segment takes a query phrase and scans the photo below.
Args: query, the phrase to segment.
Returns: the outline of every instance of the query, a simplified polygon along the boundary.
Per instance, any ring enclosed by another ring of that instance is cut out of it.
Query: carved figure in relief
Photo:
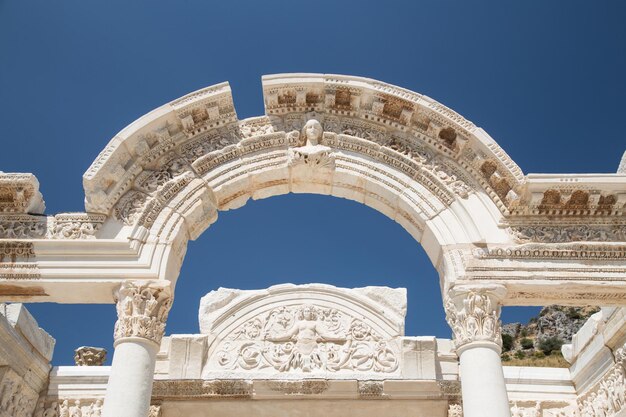
[[[98,399],[90,406],[89,413],[89,417],[101,417],[102,409],[102,400]]]
[[[43,412],[43,417],[58,417],[58,405],[56,402],[52,402],[50,406]]]
[[[529,410],[528,411],[525,416],[526,417],[541,417],[542,413],[541,409],[541,405],[538,401],[533,408]]]
[[[522,409],[519,407],[518,407],[517,403],[514,403],[510,410],[511,412],[511,417],[524,417],[524,415]]]
[[[64,400],[61,404],[59,408],[59,417],[70,417],[69,410],[69,404],[68,400]]]
[[[69,412],[69,417],[83,417],[82,411],[81,409],[80,400],[74,400],[74,405],[70,407]]]
[[[300,319],[289,331],[281,335],[266,337],[266,340],[274,342],[286,342],[291,341],[296,342],[290,350],[289,358],[278,370],[284,371],[290,368],[299,368],[306,372],[314,368],[320,368],[322,365],[322,359],[319,354],[315,351],[319,342],[327,342],[344,343],[346,339],[336,335],[326,332],[318,322],[316,314],[313,306],[307,305],[302,308]]]
[[[349,371],[394,372],[398,367],[398,355],[367,323],[331,308],[322,308],[311,305],[305,305],[300,307],[283,306],[275,308],[262,317],[256,317],[249,320],[224,340],[215,353],[216,364],[226,369],[260,370],[271,369],[281,372],[297,371],[308,372],[324,371],[329,372]]]
[[[303,146],[289,150],[288,159],[288,165],[295,165],[302,164],[315,167],[330,169],[334,169],[335,163],[329,147],[320,144],[323,133],[323,129],[319,121],[310,118],[305,124],[300,134],[301,140],[305,142]]]

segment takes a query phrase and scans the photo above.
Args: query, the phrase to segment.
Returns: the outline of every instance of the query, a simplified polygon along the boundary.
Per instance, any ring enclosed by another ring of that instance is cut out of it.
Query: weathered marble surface
[[[40,328],[35,320],[22,304],[0,304],[0,417],[31,417],[37,406],[40,395],[44,395],[48,382],[48,375],[55,341],[50,335]]]
[[[406,311],[406,290],[383,287],[371,287],[348,289],[319,284],[298,285],[286,284],[271,287],[266,290],[245,291],[221,288],[208,294],[201,300],[199,316],[201,332],[208,335],[207,342],[208,356],[202,372],[203,378],[241,375],[245,377],[307,376],[332,374],[350,378],[380,377],[400,374],[403,348],[404,318]]]

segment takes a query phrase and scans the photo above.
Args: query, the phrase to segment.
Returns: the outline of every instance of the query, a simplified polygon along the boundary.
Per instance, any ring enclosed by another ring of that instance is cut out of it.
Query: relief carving
[[[65,213],[54,216],[54,224],[50,231],[50,238],[55,239],[96,239],[96,234],[106,219],[106,215],[99,215],[83,213]]]
[[[75,363],[78,366],[103,366],[106,359],[107,350],[106,349],[94,347],[83,346],[76,349],[74,357]]]
[[[41,195],[39,191],[39,184],[35,176],[29,173],[6,173],[0,172],[0,213],[42,213],[45,206]]]
[[[179,399],[184,398],[209,398],[216,397],[239,398],[251,398],[253,394],[252,383],[250,380],[242,380],[231,379],[227,380],[155,380],[153,387],[153,397],[162,399],[171,398]]]
[[[489,341],[501,346],[500,306],[498,302],[501,295],[489,289],[477,288],[466,290],[455,288],[449,292],[453,293],[445,297],[444,304],[446,319],[454,334],[454,341],[457,348],[469,343],[477,341]]]
[[[398,369],[398,356],[394,349],[369,326],[360,319],[351,317],[335,309],[306,305],[301,307],[280,307],[272,310],[264,316],[259,316],[247,322],[227,340],[222,343],[216,354],[219,367],[232,370],[257,370],[272,369],[279,372],[295,371],[308,373],[318,371],[337,372],[343,370],[362,372],[391,373]]]
[[[151,405],[149,409],[148,417],[161,417],[161,406],[159,405]]]
[[[301,135],[301,139],[304,145],[296,148],[290,148],[288,156],[288,165],[292,166],[297,165],[305,165],[314,168],[320,168],[330,170],[335,169],[335,159],[331,152],[331,148],[320,144],[322,137],[323,129],[319,121],[310,118],[306,123],[302,129]]]
[[[448,409],[448,413],[447,416],[450,417],[463,417],[463,413],[462,406],[458,404],[450,404]]]
[[[80,399],[82,400],[63,399],[60,404],[56,401],[50,402],[48,406],[44,409],[36,413],[35,417],[102,417],[103,399]]]
[[[115,217],[123,222],[127,225],[133,225],[140,216],[144,208],[149,197],[148,195],[142,192],[134,190],[131,190],[121,198],[115,207],[114,211]]]
[[[593,226],[585,225],[563,226],[534,225],[530,226],[515,226],[510,229],[514,236],[519,240],[523,242],[557,243],[585,241],[626,241],[626,225],[606,226]]]
[[[47,229],[47,217],[38,217],[27,215],[9,215],[7,216],[3,216],[0,220],[0,239],[35,239],[42,238],[45,236]]]
[[[114,338],[117,343],[121,338],[134,337],[144,338],[159,344],[164,333],[167,318],[172,302],[172,298],[169,283],[137,281],[126,281],[121,286],[116,295],[118,320],[115,325]]]
[[[38,399],[38,394],[26,384],[21,377],[11,370],[4,374],[0,383],[0,415],[9,417],[31,417],[37,405]]]
[[[136,178],[135,183],[137,188],[147,193],[152,193],[156,191],[166,183],[178,176],[188,171],[188,167],[183,159],[175,157],[163,165],[160,169],[155,171],[151,170],[145,170]]]

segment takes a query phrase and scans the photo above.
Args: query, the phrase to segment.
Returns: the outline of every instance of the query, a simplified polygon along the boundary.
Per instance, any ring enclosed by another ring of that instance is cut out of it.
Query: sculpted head
[[[317,319],[317,315],[315,311],[315,308],[311,305],[304,305],[301,310],[301,315],[302,319],[307,320],[315,320]]]
[[[321,139],[323,133],[323,129],[319,121],[311,119],[307,121],[302,130],[302,136],[306,141],[306,145],[314,145],[312,146],[318,145]]]

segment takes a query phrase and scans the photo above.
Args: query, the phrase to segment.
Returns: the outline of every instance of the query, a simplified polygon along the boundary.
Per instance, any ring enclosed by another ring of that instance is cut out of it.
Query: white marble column
[[[445,296],[445,307],[447,319],[454,333],[454,341],[459,358],[464,417],[510,417],[510,410],[500,356],[501,350],[500,301],[506,293],[504,286],[454,286]]]
[[[115,347],[111,373],[104,402],[103,417],[147,417],[149,411],[156,357],[164,331],[167,317],[171,306],[172,298],[169,282],[163,281],[125,281],[116,294],[118,319],[114,331]]]

